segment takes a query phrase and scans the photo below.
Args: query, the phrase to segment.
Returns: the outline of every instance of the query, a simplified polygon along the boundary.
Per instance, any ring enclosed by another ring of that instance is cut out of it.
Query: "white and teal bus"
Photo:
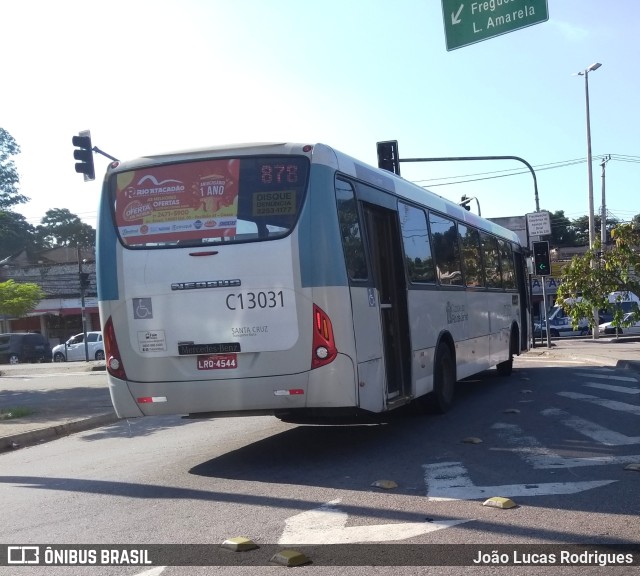
[[[201,417],[271,414],[287,419],[380,413],[417,401],[418,406],[426,400],[441,412],[452,405],[456,381],[496,366],[499,374],[510,375],[514,356],[528,347],[528,304],[525,258],[516,234],[389,172],[366,165],[325,145],[273,143],[229,146],[152,156],[111,164],[104,179],[97,231],[98,294],[111,398],[119,418],[181,413]]]

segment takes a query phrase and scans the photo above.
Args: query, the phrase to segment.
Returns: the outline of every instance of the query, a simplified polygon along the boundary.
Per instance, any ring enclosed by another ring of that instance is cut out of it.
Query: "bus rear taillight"
[[[106,367],[110,375],[122,380],[127,380],[127,378],[121,358],[115,334],[112,318],[109,316],[104,328],[104,341],[106,356]]]
[[[312,361],[311,368],[314,369],[328,364],[334,360],[337,355],[332,326],[331,322],[327,314],[320,308],[314,304],[313,309],[313,338]]]

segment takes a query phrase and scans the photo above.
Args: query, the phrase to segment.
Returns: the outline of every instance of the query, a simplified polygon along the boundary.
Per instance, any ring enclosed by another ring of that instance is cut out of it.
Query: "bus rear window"
[[[309,170],[309,160],[302,156],[289,156],[279,157],[265,156],[202,160],[145,167],[138,170],[116,173],[111,178],[110,187],[116,225],[121,242],[128,247],[158,247],[213,244],[284,237],[293,229],[303,202]]]

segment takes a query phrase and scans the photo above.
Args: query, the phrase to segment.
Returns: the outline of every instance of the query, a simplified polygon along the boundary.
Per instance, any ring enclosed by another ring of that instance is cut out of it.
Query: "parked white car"
[[[85,351],[84,334],[80,333],[72,337],[65,343],[53,347],[52,352],[52,357],[54,362],[76,361],[85,361]],[[87,332],[88,360],[104,360],[105,356],[104,350],[103,337],[101,332]]]
[[[618,328],[618,334],[640,334],[640,321],[637,321],[630,325]],[[616,335],[616,328],[613,324],[613,322],[607,322],[599,325],[599,332],[602,334],[611,334]],[[623,318],[623,322],[628,321],[632,319],[633,313],[627,313]]]

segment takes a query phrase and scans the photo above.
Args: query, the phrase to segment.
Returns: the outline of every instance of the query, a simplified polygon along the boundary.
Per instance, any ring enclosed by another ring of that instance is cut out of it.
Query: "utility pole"
[[[606,217],[607,213],[606,209],[605,190],[605,171],[606,163],[610,160],[611,156],[607,155],[606,157],[603,157],[601,164],[602,171],[601,175],[602,185],[602,195],[601,218],[601,249],[604,253],[606,242]]]
[[[86,320],[85,292],[88,285],[88,273],[83,272],[83,266],[82,268],[83,261],[81,255],[81,249],[79,244],[77,248],[78,266],[78,272],[79,284],[81,299],[81,310],[82,324],[84,337],[85,361],[88,361],[87,323]]]

